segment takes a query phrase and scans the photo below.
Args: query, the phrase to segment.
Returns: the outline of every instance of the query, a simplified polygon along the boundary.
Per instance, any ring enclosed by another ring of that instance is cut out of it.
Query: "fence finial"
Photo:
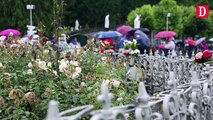
[[[49,103],[48,112],[47,119],[45,120],[59,120],[59,115],[58,102],[57,101],[51,100]]]
[[[113,95],[111,92],[110,94],[106,83],[104,81],[101,86],[101,96],[100,94],[97,98],[97,101],[101,103],[104,109],[109,109],[111,104],[111,101],[113,97]]]
[[[176,94],[177,94],[176,91],[177,85],[177,81],[176,81],[174,72],[169,72],[169,78],[168,85],[169,85],[171,89],[171,93]]]
[[[140,82],[139,87],[138,91],[139,89],[139,94],[137,98],[137,101],[140,103],[147,104],[148,102],[151,98],[148,94],[145,87],[144,82]]]

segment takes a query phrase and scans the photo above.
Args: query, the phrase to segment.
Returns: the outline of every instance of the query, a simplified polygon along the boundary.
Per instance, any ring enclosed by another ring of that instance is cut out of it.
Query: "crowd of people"
[[[157,49],[158,50],[160,55],[164,55],[166,56],[170,55],[175,56],[180,55],[180,51],[184,52],[183,53],[183,54],[187,54],[190,59],[193,55],[193,51],[195,55],[198,51],[202,51],[210,49],[209,48],[205,38],[201,38],[197,40],[193,40],[190,38],[186,39],[182,44],[178,44],[174,37],[167,37],[160,40],[164,42],[161,44],[155,44],[151,45],[150,43],[150,39],[148,38],[144,39],[143,37],[140,37],[140,34],[133,34],[129,33],[125,35],[120,36],[118,40],[118,44],[115,44],[113,38],[106,38],[96,39],[97,41],[101,41],[102,43],[100,47],[101,49],[101,53],[104,53],[105,45],[109,45],[111,50],[120,52],[124,47],[124,41],[132,41],[133,39],[137,40],[137,46],[140,52],[140,54],[144,54],[146,50],[146,54],[150,54],[150,50],[154,56],[155,53]],[[1,45],[11,45],[11,47],[18,45],[20,40],[25,43],[30,42],[38,42],[44,45],[49,41],[52,44],[58,44],[62,51],[68,52],[74,52],[74,49],[79,48],[81,48],[81,43],[79,42],[77,37],[72,37],[68,39],[66,35],[62,33],[58,39],[58,43],[56,43],[56,41],[53,36],[48,38],[46,37],[41,37],[38,35],[27,35],[22,38],[18,36],[13,36],[12,32],[9,36],[2,36],[0,37],[1,43]]]

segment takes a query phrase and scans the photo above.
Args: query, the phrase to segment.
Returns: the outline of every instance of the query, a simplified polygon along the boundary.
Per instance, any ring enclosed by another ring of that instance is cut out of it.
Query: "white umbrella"
[[[209,41],[212,42],[213,42],[213,38],[210,38]]]
[[[201,38],[195,41],[195,45],[197,46],[198,45],[204,41],[205,41],[206,38],[204,37]]]

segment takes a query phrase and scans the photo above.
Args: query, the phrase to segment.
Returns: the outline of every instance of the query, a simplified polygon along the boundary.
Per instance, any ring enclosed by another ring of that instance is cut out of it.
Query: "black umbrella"
[[[147,28],[141,28],[141,32],[142,31],[147,34],[150,34],[152,32]]]
[[[130,35],[134,35],[134,33],[138,30],[139,30],[145,33],[146,34],[150,34],[150,30],[147,28],[135,28],[133,29],[128,32]]]
[[[82,33],[79,31],[72,31],[67,33],[68,36],[72,36],[77,35]]]
[[[77,39],[81,46],[85,46],[87,43],[87,38],[88,40],[87,36],[86,36],[82,34],[75,34],[71,36],[70,37],[67,41],[67,43],[71,43],[71,42],[74,38],[78,38]]]
[[[138,42],[142,48],[144,47],[149,48],[150,46],[149,38],[148,37],[145,33],[140,30],[136,30],[134,34],[134,37]]]

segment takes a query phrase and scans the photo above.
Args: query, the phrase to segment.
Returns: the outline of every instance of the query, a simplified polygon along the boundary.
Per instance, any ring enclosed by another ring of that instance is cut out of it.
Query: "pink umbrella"
[[[21,32],[17,30],[13,29],[8,29],[4,30],[0,32],[0,36],[9,36],[11,32],[13,35],[14,36],[20,36],[21,34]]]
[[[193,46],[195,46],[195,41],[191,39],[186,39],[185,42],[190,45]]]
[[[116,31],[117,31],[124,35],[128,35],[128,31],[132,30],[133,28],[131,26],[123,25],[118,27],[117,26]]]
[[[172,31],[160,31],[162,32],[158,32],[155,36],[155,38],[165,38],[174,37],[176,34],[176,32]]]

